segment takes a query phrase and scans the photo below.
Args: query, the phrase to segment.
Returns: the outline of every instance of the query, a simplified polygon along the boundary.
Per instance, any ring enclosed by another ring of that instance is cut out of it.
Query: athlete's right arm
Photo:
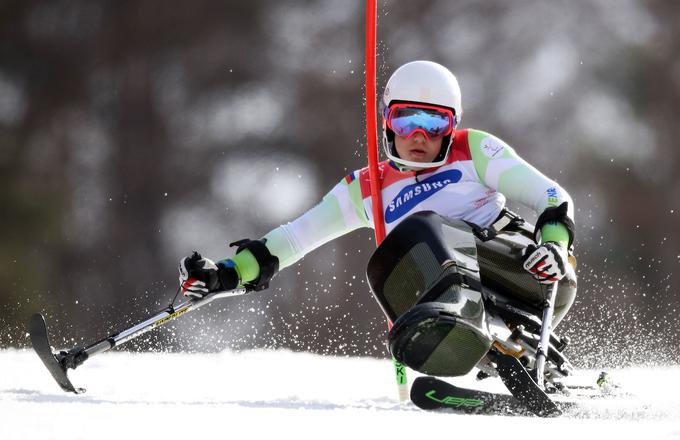
[[[298,261],[311,251],[336,238],[362,227],[371,227],[365,211],[360,188],[359,179],[355,178],[359,172],[355,172],[343,179],[327,194],[323,198],[321,202],[294,220],[278,227],[266,234],[262,240],[273,257],[278,258],[279,270],[291,265]],[[260,272],[260,266],[256,258],[249,250],[245,249],[231,258],[239,275],[241,282],[245,283],[258,279]]]

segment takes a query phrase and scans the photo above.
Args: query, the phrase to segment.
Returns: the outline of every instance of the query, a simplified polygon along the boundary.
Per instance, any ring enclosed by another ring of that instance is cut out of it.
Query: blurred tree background
[[[177,261],[195,249],[214,259],[232,255],[227,243],[246,237],[256,238],[312,207],[343,175],[366,164],[363,98],[364,2],[321,0],[190,2],[83,0],[23,1],[0,1],[0,346],[26,347],[25,321],[37,310],[46,313],[56,346],[90,343],[167,305],[175,294]],[[677,145],[680,83],[680,4],[663,0],[507,1],[379,1],[379,91],[393,69],[412,59],[430,59],[446,65],[458,76],[463,92],[463,126],[487,130],[506,140],[526,159],[569,190],[577,204],[579,297],[561,330],[574,339],[570,351],[577,365],[622,364],[646,361],[675,362],[679,360],[678,316],[680,256],[680,150]],[[364,268],[374,246],[372,230],[362,230],[328,244],[279,275],[268,291],[216,303],[128,346],[139,349],[208,351],[260,347],[305,350],[331,354],[384,356],[386,323],[365,282]],[[519,209],[531,221],[536,215]]]

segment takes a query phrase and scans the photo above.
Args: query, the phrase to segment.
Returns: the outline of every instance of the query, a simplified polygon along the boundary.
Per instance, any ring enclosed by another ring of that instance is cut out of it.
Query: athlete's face
[[[395,146],[400,158],[415,162],[433,162],[440,152],[443,138],[432,140],[428,139],[423,133],[417,132],[408,138],[402,137],[395,135]]]

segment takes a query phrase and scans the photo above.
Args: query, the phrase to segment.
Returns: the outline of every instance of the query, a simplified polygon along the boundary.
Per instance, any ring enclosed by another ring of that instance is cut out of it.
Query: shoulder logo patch
[[[497,139],[490,136],[486,136],[482,141],[480,147],[484,155],[490,158],[494,158],[501,157],[505,148],[504,144]]]

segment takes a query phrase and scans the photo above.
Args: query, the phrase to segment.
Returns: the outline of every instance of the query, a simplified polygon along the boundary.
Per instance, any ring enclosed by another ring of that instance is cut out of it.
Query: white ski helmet
[[[407,63],[398,68],[389,79],[385,88],[382,100],[383,146],[387,157],[404,170],[416,170],[440,166],[446,163],[453,139],[453,133],[443,137],[441,153],[432,162],[424,163],[405,160],[399,157],[394,142],[395,134],[387,125],[387,114],[392,103],[409,102],[449,108],[454,113],[454,130],[462,117],[461,92],[457,79],[446,67],[434,62],[421,60]]]

